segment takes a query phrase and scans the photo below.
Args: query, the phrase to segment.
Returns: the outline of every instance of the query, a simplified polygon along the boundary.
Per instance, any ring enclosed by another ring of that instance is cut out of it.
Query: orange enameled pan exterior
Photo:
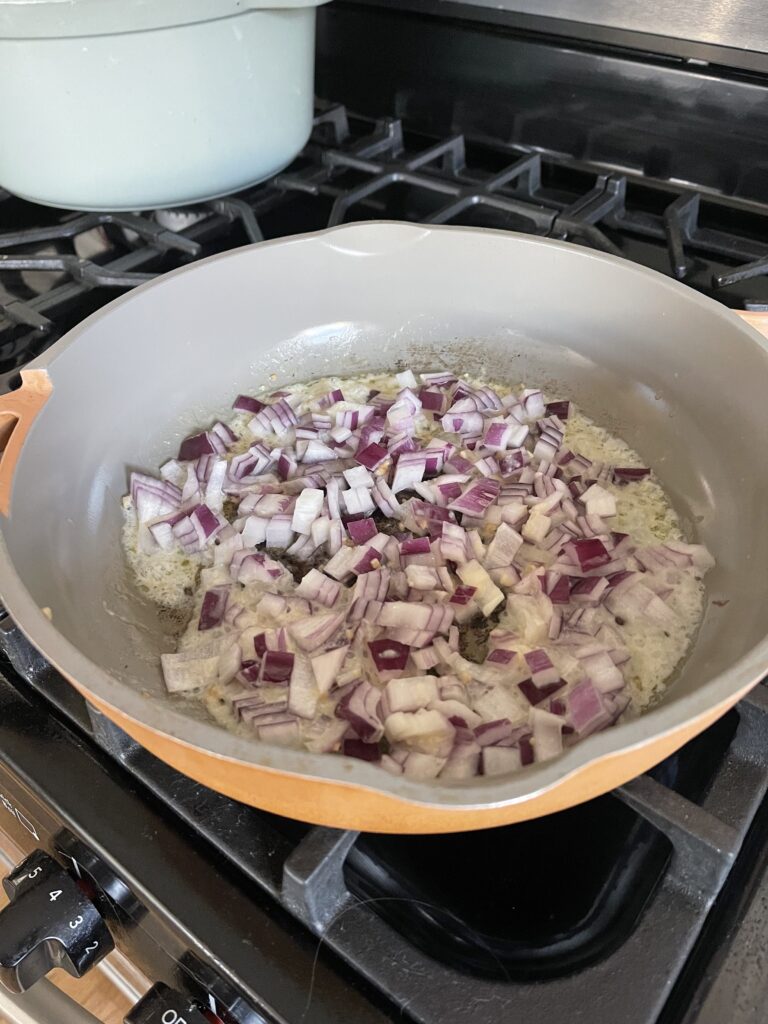
[[[381,792],[349,784],[301,777],[225,758],[216,758],[190,745],[172,739],[133,720],[95,698],[88,690],[75,683],[81,694],[153,754],[187,776],[234,799],[286,817],[317,824],[369,832],[420,834],[477,830],[527,820],[553,813],[606,793],[653,767],[726,713],[751,687],[671,733],[656,738],[644,746],[596,759],[543,792],[524,801],[493,806],[449,808],[415,804]]]

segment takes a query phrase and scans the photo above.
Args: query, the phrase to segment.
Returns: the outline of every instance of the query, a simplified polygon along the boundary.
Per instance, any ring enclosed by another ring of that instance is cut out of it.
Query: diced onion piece
[[[314,651],[328,640],[337,632],[344,622],[344,613],[322,613],[289,624],[287,628],[293,639],[302,650],[310,652]]]
[[[485,558],[485,566],[488,570],[511,565],[514,559],[523,543],[523,537],[509,525],[502,522],[498,527],[493,539],[488,547]]]
[[[616,515],[616,500],[614,495],[596,483],[592,485],[581,495],[579,500],[586,506],[588,515],[595,515],[603,517],[611,517]]]
[[[392,679],[386,684],[385,691],[388,709],[390,713],[415,711],[421,708],[427,708],[430,703],[439,700],[437,681],[434,676],[413,677]]]
[[[302,738],[304,746],[312,753],[327,753],[337,750],[348,727],[345,721],[332,717],[320,716],[304,727]]]
[[[418,388],[418,383],[412,371],[409,369],[394,375],[401,388]]]
[[[460,496],[449,504],[448,508],[454,511],[461,512],[476,517],[482,517],[486,510],[498,497],[500,490],[500,485],[498,481],[493,479],[483,479],[472,482],[465,488]]]
[[[550,528],[552,520],[549,516],[543,514],[534,509],[522,527],[522,536],[526,540],[535,545],[539,545],[545,538]]]
[[[357,487],[341,492],[341,498],[349,515],[370,515],[375,509],[375,505],[371,497],[371,493],[367,487]]]
[[[378,689],[365,681],[361,681],[352,687],[350,691],[343,696],[337,705],[335,711],[336,716],[347,721],[360,739],[369,742],[377,742],[381,739],[384,730],[383,725],[378,715],[378,710],[381,698]]]
[[[381,760],[381,750],[377,743],[371,743],[356,739],[347,738],[343,741],[341,753],[344,755],[371,762],[376,762]]]
[[[567,696],[568,720],[570,725],[581,737],[605,727],[610,721],[610,715],[605,708],[601,694],[589,679],[585,679],[574,687]]]
[[[295,592],[299,596],[324,605],[329,608],[334,606],[337,602],[342,589],[339,583],[320,572],[316,569],[312,568],[302,579]]]
[[[307,658],[297,655],[289,682],[289,692],[288,711],[298,717],[308,720],[313,720],[317,712],[320,692],[311,666]]]
[[[531,673],[531,676],[535,684],[540,687],[554,683],[559,681],[560,677],[558,669],[553,665],[547,652],[542,649],[536,649],[525,654],[524,658]]]
[[[487,746],[482,749],[482,770],[484,776],[492,776],[508,774],[520,768],[522,764],[520,749],[513,747],[499,747]]]
[[[264,410],[265,404],[257,399],[246,395],[238,395],[234,402],[232,407],[237,411],[248,412],[252,414],[256,414]]]
[[[531,714],[531,723],[533,731],[533,742],[536,762],[547,760],[558,755],[563,750],[562,737],[563,722],[560,717],[544,710],[532,709]]]
[[[473,559],[457,567],[457,572],[463,583],[476,588],[475,600],[486,617],[490,615],[493,611],[504,599],[504,594],[494,583],[486,571],[477,560]]]
[[[199,648],[193,651],[161,654],[161,664],[166,688],[170,693],[187,692],[203,688],[216,682],[218,678],[219,653],[207,653]]]
[[[315,655],[310,658],[311,665],[320,694],[328,694],[335,683],[349,650],[349,644]]]
[[[373,487],[375,481],[372,475],[364,465],[359,465],[343,471],[343,475],[350,488],[362,487],[369,488]]]
[[[537,389],[525,389],[521,395],[521,402],[525,411],[525,415],[528,420],[536,420],[545,415],[545,405],[543,396],[541,391]]]
[[[204,631],[221,626],[229,597],[229,586],[220,586],[206,591],[202,603],[198,626],[198,630]]]
[[[294,668],[295,656],[291,652],[279,650],[266,650],[263,655],[260,674],[260,681],[264,683],[279,684],[288,684]]]
[[[650,475],[650,468],[627,467],[621,468],[615,467],[613,471],[614,480],[618,483],[627,483],[641,480]]]
[[[471,742],[465,743],[456,743],[453,748],[439,775],[440,779],[461,780],[472,778],[479,773],[481,749],[478,744]]]
[[[294,509],[291,524],[292,530],[303,535],[311,534],[312,523],[321,514],[324,498],[324,493],[321,489],[305,488],[298,496]]]
[[[609,693],[623,688],[625,684],[623,675],[613,662],[607,653],[596,653],[579,660],[585,673],[600,693]]]
[[[565,550],[574,555],[580,568],[585,571],[589,571],[611,562],[610,554],[600,539],[592,538],[570,542],[565,546]]]
[[[447,757],[452,749],[455,732],[455,728],[441,712],[422,708],[413,712],[395,712],[387,716],[385,723],[385,734],[390,743],[404,743],[412,750],[438,757]]]
[[[347,527],[350,537],[355,544],[362,545],[375,536],[378,532],[375,523],[370,519],[361,519],[348,522]]]

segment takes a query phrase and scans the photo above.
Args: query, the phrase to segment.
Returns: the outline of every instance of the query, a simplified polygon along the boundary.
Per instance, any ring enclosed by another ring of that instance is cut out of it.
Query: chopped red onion
[[[425,672],[439,664],[440,660],[433,646],[419,650],[411,651],[411,659],[417,668]]]
[[[517,656],[517,652],[513,650],[508,650],[501,648],[497,648],[489,652],[486,658],[486,663],[505,665],[511,664]]]
[[[580,500],[586,507],[588,515],[604,516],[608,517],[615,516],[616,512],[616,500],[612,494],[598,484],[592,484],[584,493],[580,495]]]
[[[500,485],[497,480],[489,479],[482,479],[471,483],[465,488],[459,498],[450,503],[449,508],[454,511],[465,513],[471,516],[481,517],[489,506],[499,497]]]
[[[383,735],[384,729],[383,724],[378,716],[378,709],[381,697],[378,689],[366,681],[360,681],[340,699],[335,710],[336,717],[346,720],[360,739],[372,743],[378,742]]]
[[[512,737],[515,728],[509,719],[504,718],[493,721],[484,723],[478,726],[474,730],[474,735],[479,745],[484,747],[495,745],[506,739]]]
[[[268,548],[288,548],[293,541],[292,516],[287,514],[277,514],[270,518],[267,525],[266,544]]]
[[[613,470],[613,478],[615,482],[620,484],[634,482],[649,476],[651,472],[649,468],[627,467],[615,467]]]
[[[612,557],[601,540],[593,539],[576,540],[565,545],[565,549],[568,554],[574,556],[577,563],[582,570],[587,571],[598,568],[610,562]]]
[[[546,404],[545,409],[545,416],[555,416],[561,420],[567,420],[570,414],[570,401],[557,401]]]
[[[319,690],[316,684],[314,674],[308,659],[298,655],[295,660],[292,674],[290,678],[289,691],[288,711],[298,717],[309,721],[314,720],[317,713],[319,698]]]
[[[350,536],[355,544],[361,545],[376,535],[377,531],[375,523],[370,519],[360,519],[347,522],[347,528]]]
[[[301,492],[296,501],[291,522],[291,530],[305,536],[311,534],[312,523],[321,514],[324,498],[324,493],[321,489],[307,488]]]
[[[496,533],[488,548],[485,559],[485,566],[488,570],[512,565],[514,559],[523,543],[523,537],[510,526],[502,522],[497,529]]]
[[[402,517],[402,508],[391,489],[383,478],[378,478],[371,493],[374,501],[379,510],[386,516],[398,519]]]
[[[198,631],[205,631],[220,626],[222,622],[229,598],[229,587],[221,586],[207,590],[202,603],[198,626]]]
[[[531,719],[533,730],[533,743],[536,761],[542,761],[557,756],[563,749],[562,739],[563,723],[561,718],[545,710],[533,709],[531,713]]]
[[[412,489],[415,483],[422,481],[427,465],[427,459],[422,451],[402,452],[397,459],[392,486],[392,490],[395,495],[403,490]]]
[[[299,727],[295,719],[286,719],[285,721],[258,727],[257,732],[260,740],[267,743],[271,743],[283,746],[294,746],[298,744],[300,738]]]
[[[365,487],[357,487],[341,492],[341,497],[348,515],[361,515],[366,516],[371,514],[376,508],[369,489]]]
[[[601,576],[582,579],[575,583],[571,590],[570,599],[575,604],[594,605],[599,604],[609,587],[608,579]]]
[[[283,436],[296,425],[298,421],[293,408],[281,397],[276,403],[266,406],[255,415],[249,424],[250,431],[255,435],[274,434],[278,436]]]
[[[381,750],[377,743],[365,742],[361,739],[347,739],[343,740],[342,751],[344,755],[371,762],[377,762],[381,760]]]
[[[368,645],[376,668],[380,671],[400,670],[405,669],[411,648],[392,640],[380,639],[379,640],[369,641]]]
[[[494,419],[488,424],[483,441],[483,447],[491,451],[500,452],[506,449],[513,432],[513,426],[502,419]]]
[[[303,578],[296,589],[296,594],[311,601],[315,601],[328,607],[333,607],[338,601],[342,588],[338,582],[329,578],[313,567]]]
[[[260,682],[274,684],[288,684],[294,667],[294,655],[286,651],[276,651],[266,650],[261,661]]]
[[[302,650],[309,652],[314,651],[328,641],[342,627],[345,617],[343,613],[322,613],[289,624],[288,631],[294,640]]]
[[[386,684],[382,709],[385,719],[396,712],[412,712],[424,708],[439,700],[437,681],[434,676],[418,676],[416,677],[390,679]]]
[[[522,693],[532,706],[538,705],[553,694],[557,692],[565,686],[565,681],[561,679],[548,684],[539,686],[534,683],[532,679],[527,679],[517,684]]]
[[[631,656],[609,615],[675,627],[677,619],[664,599],[672,588],[670,573],[705,571],[713,562],[704,548],[676,541],[635,548],[630,537],[612,531],[607,521],[617,510],[610,484],[644,479],[650,470],[597,463],[562,447],[569,402],[546,403],[537,388],[501,398],[491,388],[473,386],[446,373],[415,376],[404,370],[396,400],[372,391],[365,404],[325,411],[345,400],[339,388],[312,403],[285,391],[270,396],[269,405],[243,394],[234,409],[252,414],[251,433],[273,436],[230,458],[226,451],[238,439],[224,422],[184,441],[178,458],[163,465],[160,480],[136,474],[131,483],[133,503],[146,537],[163,549],[196,553],[211,545],[214,569],[204,569],[199,630],[238,631],[225,653],[168,664],[168,674],[182,690],[234,678],[245,689],[232,699],[233,710],[266,740],[321,751],[340,750],[413,778],[467,779],[482,771],[489,776],[557,755],[565,741],[611,725],[630,702],[621,667]],[[460,657],[457,623],[491,613],[506,598],[512,633],[496,628],[485,663],[476,664]],[[287,627],[254,635],[252,606],[221,580],[220,572],[241,584],[272,588],[258,602],[260,621],[287,621]],[[291,592],[287,568],[253,548],[261,544],[281,548],[296,562],[321,557]],[[543,644],[558,646],[563,672],[574,658],[585,676],[576,686],[563,679]],[[423,442],[415,436],[422,412],[448,433]],[[395,536],[380,533],[370,517],[376,510],[408,531]],[[318,701],[340,685],[335,716],[318,715]],[[225,495],[240,503],[233,527],[221,515]],[[530,704],[530,728],[512,726],[520,714],[520,695]],[[400,506],[395,493],[413,489],[420,495]],[[389,753],[382,756],[378,744],[386,726]],[[282,686],[286,695],[278,702],[264,699]],[[383,690],[353,675],[365,671]],[[434,670],[456,676],[406,675]],[[354,576],[354,587],[346,592],[341,582]],[[526,664],[531,677],[519,680]]]
[[[524,654],[524,658],[530,671],[533,682],[540,688],[555,683],[560,682],[560,676],[559,672],[552,663],[547,652],[541,649],[537,649]]]
[[[234,410],[255,414],[259,413],[265,408],[265,404],[257,399],[246,395],[238,395],[232,406]]]
[[[426,385],[442,388],[449,388],[457,382],[457,378],[452,373],[443,371],[443,372],[430,373],[420,374],[421,381]]]
[[[446,405],[446,397],[443,390],[433,390],[423,387],[419,392],[419,398],[422,404],[422,408],[427,411],[442,414],[444,413]]]
[[[584,671],[596,688],[602,693],[607,693],[624,688],[625,682],[622,673],[614,664],[607,653],[596,653],[580,659]]]
[[[318,690],[322,694],[327,694],[333,689],[349,650],[349,644],[311,656],[310,662]]]
[[[355,430],[359,427],[366,423],[374,416],[375,410],[372,406],[364,405],[358,406],[354,409],[343,410],[336,413],[336,422],[337,426],[345,427],[351,430]]]
[[[183,440],[180,446],[178,458],[183,461],[192,460],[204,455],[213,453],[219,450],[218,438],[214,441],[208,433],[204,432],[196,435],[189,436]]]
[[[399,543],[399,550],[402,555],[431,554],[431,544],[428,537],[420,537],[416,538],[409,538]]]
[[[482,431],[484,424],[484,420],[482,414],[478,412],[453,413],[449,411],[441,418],[441,424],[444,430],[449,433],[457,433],[467,435],[478,434]]]
[[[371,443],[366,446],[358,450],[355,457],[362,467],[368,470],[373,471],[377,470],[384,466],[389,460],[391,456],[389,451],[377,443]]]

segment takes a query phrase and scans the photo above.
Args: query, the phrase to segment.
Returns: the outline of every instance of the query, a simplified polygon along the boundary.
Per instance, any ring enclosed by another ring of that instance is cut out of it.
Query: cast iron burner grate
[[[88,214],[43,208],[0,192],[0,391],[16,386],[18,369],[78,322],[122,291],[182,264],[236,246],[356,220],[387,218],[501,228],[568,240],[628,258],[680,279],[732,306],[768,309],[768,204],[728,197],[488,139],[475,140],[456,135],[439,140],[411,130],[396,118],[375,120],[349,114],[343,106],[321,103],[311,141],[292,167],[263,185],[234,196],[179,210],[128,214]]]
[[[371,908],[420,949],[444,963],[468,973],[497,979],[527,981],[562,976],[598,961],[626,941],[661,880],[673,851],[669,840],[627,806],[609,795],[542,819],[494,830],[437,837],[364,836],[348,854],[346,876],[351,891],[358,897],[372,900]],[[735,734],[739,716],[735,711],[648,774],[691,801],[702,799]]]

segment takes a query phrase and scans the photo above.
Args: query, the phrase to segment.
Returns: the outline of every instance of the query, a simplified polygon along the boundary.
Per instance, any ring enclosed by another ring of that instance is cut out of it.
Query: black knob
[[[125,1024],[210,1024],[193,1000],[162,983],[158,983],[150,989],[140,1001],[132,1009],[124,1019]]]
[[[98,910],[61,866],[43,851],[35,851],[2,882],[11,903],[0,912],[0,981],[8,990],[18,993],[24,991],[56,966],[79,978],[113,948],[112,938]]]

